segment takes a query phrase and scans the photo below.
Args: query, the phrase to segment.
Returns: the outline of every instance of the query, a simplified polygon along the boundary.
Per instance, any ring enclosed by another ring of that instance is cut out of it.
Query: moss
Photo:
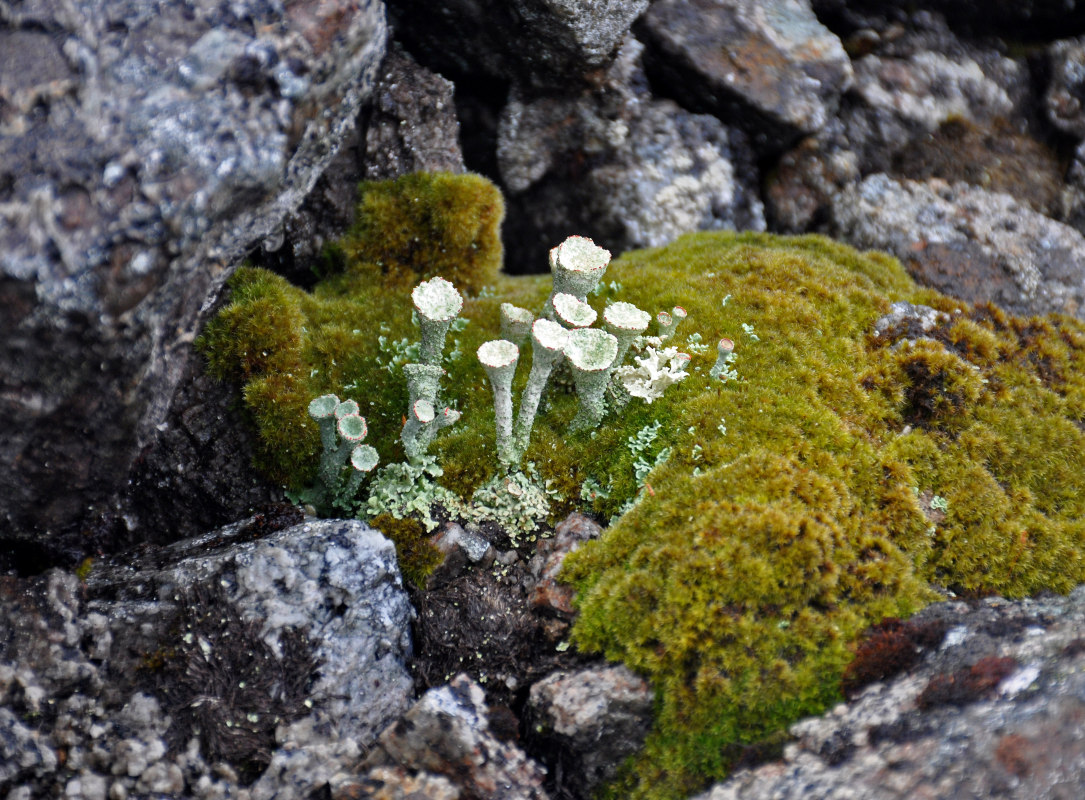
[[[688,236],[665,248],[629,253],[612,263],[604,280],[622,288],[588,300],[600,311],[606,299],[622,299],[651,312],[681,304],[689,311],[674,344],[734,339],[738,380],[711,380],[715,351],[693,352],[689,377],[649,406],[636,400],[593,431],[567,432],[577,401],[558,379],[544,401],[526,457],[563,496],[554,513],[588,505],[601,515],[616,515],[640,498],[602,537],[568,557],[564,576],[578,589],[580,615],[572,633],[578,648],[624,661],[651,679],[658,695],[656,724],[642,754],[631,762],[614,796],[665,798],[687,795],[726,773],[743,754],[776,741],[787,724],[836,702],[855,638],[886,616],[903,617],[935,596],[933,585],[968,594],[1028,595],[1047,588],[1064,592],[1085,579],[1085,491],[1085,324],[1066,317],[1015,319],[990,306],[973,307],[914,285],[896,260],[878,253],[862,253],[820,237],[783,238],[760,234],[708,233]],[[370,267],[352,265],[306,294],[250,269],[234,278],[234,301],[203,338],[209,361],[220,376],[249,380],[244,397],[264,443],[261,457],[272,473],[303,484],[315,460],[317,435],[300,401],[327,392],[358,400],[383,464],[403,459],[397,440],[407,396],[400,368],[415,340],[407,294],[420,275],[416,261],[405,259],[401,271],[370,268],[383,259],[367,256]],[[492,398],[473,351],[498,333],[501,301],[540,310],[549,290],[549,277],[496,278],[465,298],[466,327],[450,335],[442,387],[464,416],[434,443],[444,486],[465,498],[494,475],[497,465]],[[944,322],[912,344],[871,337],[875,321],[898,299],[929,305],[947,314]],[[304,321],[268,331],[269,346],[232,334],[263,325],[272,292],[290,307],[281,319]],[[660,433],[649,449],[636,454],[628,440],[657,423]],[[524,353],[514,392],[519,395],[531,357]],[[637,477],[636,458],[659,465]],[[579,496],[585,482],[600,488],[592,499]]]
[[[439,275],[451,281],[462,290],[474,293],[495,280],[503,262],[499,231],[504,215],[503,199],[498,189],[487,179],[475,174],[457,175],[449,173],[413,173],[392,181],[366,182],[360,185],[360,199],[356,223],[340,243],[338,257],[346,266],[345,274],[352,280],[393,282],[410,288],[422,280]]]
[[[424,526],[420,521],[413,519],[397,519],[387,514],[382,514],[370,520],[370,524],[381,532],[395,544],[398,562],[404,577],[415,588],[424,588],[428,577],[443,560],[442,554],[431,544]]]

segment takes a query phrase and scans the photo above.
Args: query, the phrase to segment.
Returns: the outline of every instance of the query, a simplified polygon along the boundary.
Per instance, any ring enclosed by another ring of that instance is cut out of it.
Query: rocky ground
[[[489,11],[464,0],[432,5],[413,1],[0,3],[0,462],[0,795],[13,798],[167,796],[232,797],[585,797],[638,747],[651,716],[651,691],[635,674],[582,659],[565,649],[571,598],[553,579],[562,552],[599,531],[587,518],[566,519],[544,552],[501,550],[469,531],[443,530],[447,562],[425,593],[404,588],[387,541],[362,524],[301,519],[249,465],[250,446],[229,390],[206,377],[191,345],[228,275],[246,255],[304,285],[322,246],[351,223],[356,181],[427,169],[483,172],[506,192],[506,262],[512,272],[544,271],[544,252],[570,232],[589,236],[615,251],[662,244],[687,231],[718,228],[820,233],[897,256],[919,281],[970,301],[992,301],[1016,313],[1085,312],[1085,11],[1061,2],[798,0],[668,0],[584,3],[515,0]],[[794,727],[784,754],[750,752],[749,767],[704,797],[1085,796],[1081,744],[1082,590],[1066,598],[946,600],[899,628],[872,632],[842,707]]]

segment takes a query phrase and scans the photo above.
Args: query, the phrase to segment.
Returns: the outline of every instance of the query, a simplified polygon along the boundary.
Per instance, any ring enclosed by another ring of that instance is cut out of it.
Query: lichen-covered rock
[[[777,149],[800,136],[821,130],[837,109],[842,94],[852,85],[852,66],[838,38],[818,21],[806,0],[773,0],[767,3],[748,0],[660,0],[652,4],[636,29],[648,46],[647,69],[664,94],[673,95],[691,110],[710,113],[748,129],[758,150]]]
[[[359,522],[315,521],[280,528],[255,518],[120,564],[93,566],[86,583],[57,569],[35,579],[0,578],[0,733],[0,793],[22,787],[28,797],[63,795],[91,798],[149,793],[231,798],[247,785],[252,798],[304,798],[342,774],[359,770],[365,746],[407,707],[412,684],[404,666],[410,652],[409,625],[412,612],[400,581],[392,543]]]
[[[615,251],[663,244],[683,233],[704,229],[765,227],[761,205],[746,168],[753,160],[743,138],[710,115],[689,113],[668,100],[653,99],[646,91],[639,61],[643,46],[628,38],[614,64],[596,86],[574,93],[529,96],[514,91],[502,113],[498,131],[497,159],[503,181],[511,194],[509,226],[515,248],[509,260],[525,263],[535,253],[544,252],[570,230],[577,230]]]
[[[1022,314],[1056,312],[1085,316],[1085,238],[1075,230],[1022,206],[1013,197],[960,184],[950,185],[942,181],[896,181],[884,175],[872,175],[858,185],[842,192],[833,203],[833,226],[839,236],[858,247],[882,249],[896,255],[920,282],[971,302],[994,302],[1012,312]]]
[[[783,156],[766,192],[770,217],[783,232],[826,231],[831,201],[840,191],[872,173],[885,172],[899,177],[921,179],[936,176],[1018,194],[1042,212],[1055,208],[1060,169],[1052,154],[1044,158],[1043,145],[1025,134],[1029,108],[1029,71],[1023,59],[1010,57],[999,50],[961,41],[936,15],[918,13],[905,28],[884,22],[876,30],[862,29],[872,40],[854,59],[854,86],[844,99],[839,113],[814,135],[805,138]]]
[[[448,685],[430,690],[397,721],[382,733],[374,750],[366,759],[366,765],[375,770],[399,766],[421,774],[429,773],[447,778],[467,796],[481,800],[546,800],[547,795],[543,788],[544,770],[515,745],[498,740],[489,729],[489,718],[483,689],[464,675],[458,675]]]
[[[239,258],[294,210],[330,159],[372,84],[385,45],[384,9],[379,0],[351,3],[328,0],[287,4],[151,3],[111,0],[105,3],[21,4],[5,14],[0,33],[0,92],[5,98],[0,124],[3,201],[0,205],[0,331],[1,459],[10,466],[0,477],[0,516],[16,536],[54,537],[80,529],[123,491],[130,467],[164,422],[172,392],[184,370],[201,311]]]
[[[1010,602],[998,599],[971,604],[957,602],[930,606],[907,623],[913,627],[936,622],[947,634],[908,671],[869,686],[861,695],[821,717],[803,720],[790,728],[795,741],[786,748],[783,760],[739,772],[695,800],[754,800],[798,796],[826,798],[858,797],[893,800],[925,796],[998,796],[1023,800],[1047,796],[1075,797],[1085,791],[1085,741],[1078,721],[1085,712],[1081,627],[1085,620],[1085,589],[1078,588],[1068,597]],[[947,686],[951,679],[956,691],[935,704],[933,687]]]

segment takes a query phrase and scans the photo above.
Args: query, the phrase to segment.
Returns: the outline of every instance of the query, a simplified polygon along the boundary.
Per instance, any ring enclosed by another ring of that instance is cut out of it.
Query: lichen
[[[1067,317],[1013,318],[990,306],[974,307],[917,287],[892,257],[855,251],[820,237],[789,238],[719,232],[687,236],[664,248],[628,253],[609,265],[607,279],[621,288],[621,299],[651,313],[682,306],[681,337],[707,342],[729,339],[741,369],[725,381],[710,374],[718,353],[694,351],[685,379],[649,405],[636,397],[619,410],[608,402],[597,425],[569,433],[579,402],[567,379],[555,374],[542,398],[523,460],[535,464],[553,516],[578,507],[618,520],[601,537],[568,556],[564,575],[578,590],[577,648],[623,661],[650,679],[659,697],[654,732],[613,789],[613,797],[668,798],[688,795],[727,773],[743,750],[775,742],[789,723],[839,700],[841,678],[861,632],[887,616],[904,617],[946,589],[962,596],[1067,591],[1085,578],[1085,324]],[[307,294],[268,273],[246,269],[232,280],[233,299],[203,335],[204,349],[216,374],[244,383],[244,400],[260,434],[262,464],[287,482],[311,480],[320,436],[305,411],[311,399],[327,392],[357,397],[383,464],[403,461],[399,438],[408,391],[382,367],[380,341],[415,341],[408,291],[423,275],[409,259],[396,274],[389,251],[362,281],[348,265]],[[463,419],[436,439],[429,453],[444,472],[427,477],[446,497],[469,498],[503,471],[496,452],[493,397],[476,360],[445,358],[443,384]],[[470,320],[450,349],[468,353],[500,335],[501,302],[540,312],[551,292],[548,277],[492,277],[465,297],[462,316]],[[933,326],[912,338],[876,334],[876,324],[898,300],[933,307]],[[648,426],[659,426],[650,454],[632,452],[626,443]],[[585,299],[602,315],[605,299],[594,293]],[[522,392],[527,370],[521,369],[512,388]]]

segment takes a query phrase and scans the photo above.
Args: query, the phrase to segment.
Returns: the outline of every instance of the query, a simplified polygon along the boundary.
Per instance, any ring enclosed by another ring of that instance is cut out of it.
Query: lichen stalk
[[[580,404],[578,411],[570,426],[572,432],[598,426],[605,412],[604,395],[617,352],[618,342],[614,336],[602,330],[586,328],[570,331],[564,352],[571,366]]]
[[[532,365],[521,399],[518,413],[512,454],[516,463],[521,461],[529,443],[531,431],[546,384],[553,369],[564,357],[563,350],[568,338],[568,332],[560,325],[550,320],[540,319],[535,322],[532,328]]]
[[[491,340],[480,346],[477,352],[478,357],[489,377],[494,397],[496,437],[498,456],[502,463],[511,466],[515,461],[512,444],[512,382],[519,354],[519,350],[515,344],[506,340]]]

